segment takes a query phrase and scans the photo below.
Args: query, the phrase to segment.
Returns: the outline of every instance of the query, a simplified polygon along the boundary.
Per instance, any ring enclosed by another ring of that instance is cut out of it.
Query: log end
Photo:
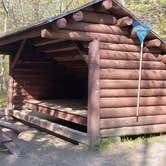
[[[46,38],[48,32],[47,29],[43,29],[42,31],[41,29],[41,36],[42,38]]]
[[[65,28],[67,25],[67,20],[64,18],[57,20],[56,24],[58,28]]]
[[[112,0],[104,0],[102,3],[102,7],[106,10],[110,10],[113,6],[113,4]]]
[[[120,18],[117,22],[117,25],[121,27],[129,26],[133,24],[133,19],[127,16],[127,17]]]
[[[82,11],[80,11],[74,14],[73,15],[73,19],[76,21],[82,21],[82,20],[84,16]]]
[[[159,39],[153,39],[155,40],[151,40],[146,43],[146,46],[149,47],[160,47],[162,43],[161,42]]]

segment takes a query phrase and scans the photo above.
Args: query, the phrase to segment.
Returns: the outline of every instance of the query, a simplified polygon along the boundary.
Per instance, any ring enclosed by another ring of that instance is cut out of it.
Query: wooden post
[[[89,46],[89,73],[88,92],[88,111],[87,115],[88,121],[88,133],[90,146],[93,146],[99,143],[100,139],[100,124],[99,99],[99,69],[100,71],[99,64],[99,41],[95,39],[95,40],[92,41]]]
[[[18,61],[25,46],[27,39],[24,39],[21,43],[21,44],[17,52],[17,54],[16,54],[12,64],[11,65],[11,69],[14,69]]]
[[[12,98],[13,100],[13,86],[14,82],[13,77],[11,66],[13,61],[13,58],[11,54],[9,57],[9,71],[8,86],[8,108],[9,110],[13,109]]]

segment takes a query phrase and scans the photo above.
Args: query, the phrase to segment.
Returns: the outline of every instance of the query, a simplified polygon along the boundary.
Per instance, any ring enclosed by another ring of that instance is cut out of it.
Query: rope
[[[136,113],[137,121],[138,123],[139,117],[139,113],[140,105],[140,101],[141,87],[142,72],[142,66],[143,56],[143,52],[144,42],[142,42],[141,45],[140,57],[139,72],[138,88],[137,101],[137,109]]]

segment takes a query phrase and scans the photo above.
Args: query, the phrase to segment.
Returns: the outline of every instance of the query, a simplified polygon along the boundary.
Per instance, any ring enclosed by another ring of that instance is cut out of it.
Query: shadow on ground
[[[112,145],[108,150],[104,152],[94,151],[90,151],[87,147],[74,145],[58,138],[36,130],[30,130],[19,135],[19,140],[16,141],[17,145],[21,148],[21,151],[25,153],[25,157],[16,157],[7,153],[0,152],[0,166],[60,166],[165,166],[166,160],[166,144],[161,142],[157,142],[150,144],[140,144],[133,147],[135,148],[130,148],[122,144]]]

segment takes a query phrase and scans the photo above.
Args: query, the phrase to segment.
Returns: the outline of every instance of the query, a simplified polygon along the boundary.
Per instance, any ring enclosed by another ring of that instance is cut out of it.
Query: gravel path
[[[17,144],[25,154],[24,157],[16,157],[13,155],[9,155],[8,153],[0,152],[0,166],[166,166],[166,143],[162,142],[156,142],[149,144],[143,145],[139,144],[131,148],[122,144],[112,145],[106,152],[89,151],[86,147],[73,145],[69,143],[50,135],[34,130],[32,130],[27,132],[23,133],[19,136],[19,140],[16,142]]]

